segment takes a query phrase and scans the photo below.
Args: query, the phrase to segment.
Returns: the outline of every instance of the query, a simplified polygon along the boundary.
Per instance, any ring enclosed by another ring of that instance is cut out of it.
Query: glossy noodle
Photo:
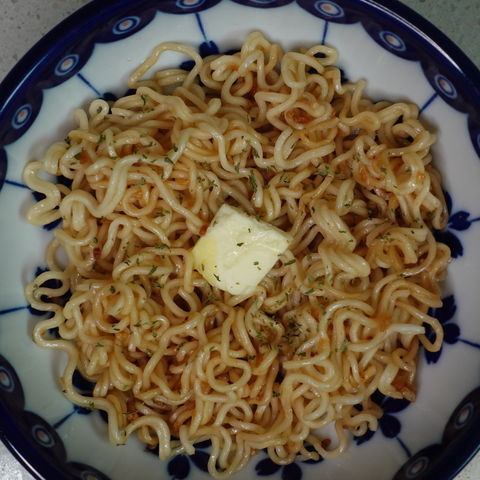
[[[188,46],[161,43],[127,82],[137,92],[110,103],[100,99],[75,112],[76,128],[48,150],[43,161],[30,162],[23,174],[28,186],[46,197],[28,211],[28,220],[37,226],[63,219],[46,252],[47,270],[26,287],[26,297],[34,308],[52,314],[36,326],[32,335],[37,346],[65,350],[69,360],[61,381],[64,395],[76,405],[107,412],[110,442],[121,446],[133,432],[164,460],[181,453],[193,454],[196,443],[209,439],[212,445],[208,467],[213,478],[226,478],[243,468],[262,448],[280,466],[301,460],[339,457],[347,448],[348,439],[376,429],[383,411],[370,397],[377,391],[394,398],[415,401],[417,358],[420,346],[435,352],[442,346],[443,328],[427,311],[441,306],[440,287],[450,260],[449,247],[436,241],[432,232],[445,226],[448,217],[439,174],[432,166],[430,148],[436,137],[420,124],[418,106],[408,103],[372,102],[363,97],[366,82],[343,83],[335,49],[322,45],[287,53],[255,31],[236,54],[201,57]],[[193,266],[192,248],[225,202],[292,235],[294,240],[250,296],[233,295],[211,286]],[[152,74],[150,70],[164,51],[180,52],[193,58],[193,70],[168,69]],[[71,382],[76,369],[95,385],[92,397],[79,394]],[[61,183],[49,182],[41,171],[66,179]],[[58,249],[66,251],[66,266],[59,261]],[[58,328],[57,337],[47,331]]]

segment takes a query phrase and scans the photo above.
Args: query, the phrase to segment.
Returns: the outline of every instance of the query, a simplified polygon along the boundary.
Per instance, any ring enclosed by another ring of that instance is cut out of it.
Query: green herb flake
[[[210,184],[203,189],[204,192],[211,189],[212,188],[217,187],[218,189],[218,185],[213,181],[211,182],[210,183]]]
[[[152,266],[152,267],[148,274],[150,276],[154,274],[158,267],[156,266]]]
[[[148,94],[143,94],[142,93],[141,98],[143,102],[143,106],[142,113],[145,114],[145,109],[148,97]]]
[[[202,301],[202,305],[207,305],[211,303],[212,301],[216,301],[220,300],[213,295],[215,294],[211,294],[203,303]]]
[[[251,172],[249,176],[249,183],[251,187],[253,192],[256,193],[257,191],[257,184],[253,168],[250,172]]]

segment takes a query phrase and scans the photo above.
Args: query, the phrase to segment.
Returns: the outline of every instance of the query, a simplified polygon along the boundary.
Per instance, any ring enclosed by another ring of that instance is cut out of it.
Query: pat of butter
[[[275,264],[279,256],[284,253],[293,239],[291,235],[265,222],[260,221],[236,208],[223,204],[204,235],[198,241],[192,250],[194,258],[194,267],[210,284],[234,295],[249,295]]]

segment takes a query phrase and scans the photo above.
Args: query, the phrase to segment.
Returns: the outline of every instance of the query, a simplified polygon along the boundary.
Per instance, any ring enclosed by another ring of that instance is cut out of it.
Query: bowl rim
[[[84,5],[64,19],[34,44],[20,59],[0,83],[0,125],[5,122],[15,105],[15,98],[24,95],[30,83],[35,82],[41,73],[43,61],[63,50],[66,45],[71,45],[85,34],[85,30],[92,31],[105,20],[133,9],[137,10],[152,0],[91,0],[88,4]],[[426,42],[439,63],[448,64],[449,69],[474,98],[476,106],[480,109],[480,69],[450,38],[431,22],[408,6],[397,0],[344,0],[365,11],[370,10],[397,23],[422,42]],[[54,478],[67,480],[67,476],[45,457],[33,452],[25,442],[15,440],[20,439],[14,418],[8,415],[9,408],[0,399],[0,425],[0,439],[14,456],[33,477],[39,480],[46,480]],[[480,450],[480,444],[472,439],[469,443],[475,446],[464,454],[457,467],[447,474],[452,480]],[[7,146],[0,137],[0,150]],[[287,3],[296,3],[296,0],[291,0]],[[0,177],[0,191],[3,181]],[[254,8],[249,2],[249,7]]]
[[[102,23],[103,19],[109,18],[114,13],[134,6],[136,9],[148,0],[93,0],[68,16],[40,39],[29,49],[4,78],[0,84],[0,125],[11,110],[15,97],[26,89],[29,81],[34,81],[40,70],[42,61],[63,48],[64,44],[69,44],[83,34],[86,27],[90,29]],[[452,68],[452,72],[474,94],[480,106],[480,66],[476,66],[470,58],[445,34],[428,20],[406,5],[397,0],[346,0],[355,5],[374,10],[381,15],[395,20],[404,25],[428,44],[441,62],[447,61]],[[58,42],[59,38],[63,38],[63,42]],[[297,0],[291,0],[292,4]]]

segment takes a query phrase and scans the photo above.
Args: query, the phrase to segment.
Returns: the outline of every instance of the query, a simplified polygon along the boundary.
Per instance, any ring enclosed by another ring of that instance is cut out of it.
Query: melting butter
[[[223,203],[205,234],[198,241],[192,250],[194,258],[194,267],[210,284],[234,295],[249,295],[275,264],[278,259],[286,250],[293,239],[291,235],[265,222],[260,221],[236,208]]]

